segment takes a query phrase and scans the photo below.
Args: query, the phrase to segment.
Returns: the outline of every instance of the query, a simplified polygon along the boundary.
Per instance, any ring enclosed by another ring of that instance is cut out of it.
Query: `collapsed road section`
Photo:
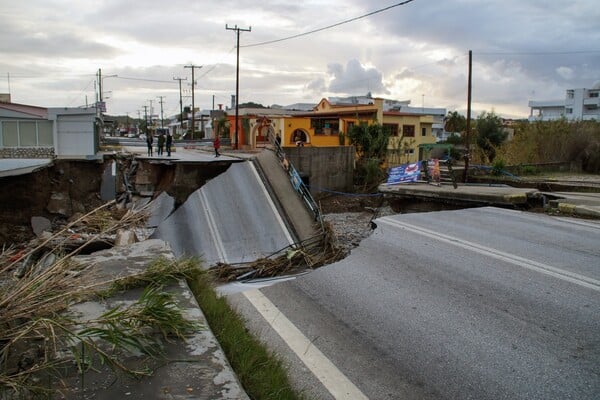
[[[153,236],[170,242],[176,256],[200,256],[206,264],[211,265],[221,262],[226,263],[240,263],[252,261],[258,258],[267,256],[291,245],[294,241],[266,189],[254,166],[250,161],[231,165],[226,171],[208,182],[189,196],[186,202],[160,223]]]

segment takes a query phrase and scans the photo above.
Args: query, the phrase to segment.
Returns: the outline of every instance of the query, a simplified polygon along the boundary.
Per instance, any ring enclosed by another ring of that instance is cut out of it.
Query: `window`
[[[19,143],[18,138],[18,127],[17,122],[2,122],[2,145],[5,147],[18,147]]]
[[[311,120],[311,128],[314,129],[315,134],[322,135],[329,135],[333,134],[337,135],[339,132],[339,119],[326,119],[316,118]]]
[[[405,137],[415,137],[415,126],[413,125],[403,125],[402,129],[404,138]]]
[[[21,121],[19,125],[20,147],[35,147],[37,143],[37,126],[36,122],[27,122]]]
[[[53,147],[53,123],[49,121],[45,121],[43,122],[38,122],[38,146],[43,147]]]
[[[410,148],[412,149],[405,149],[404,154],[406,155],[410,155],[414,154],[414,149]]]
[[[599,97],[599,92],[590,92],[589,95],[590,98],[595,98]]]
[[[567,114],[571,114],[573,113],[573,109],[571,108],[566,108],[566,112]]]
[[[421,133],[423,137],[427,136],[427,129],[426,127],[422,127],[422,131]]]
[[[394,124],[384,123],[383,125],[384,129],[388,130],[390,136],[397,137],[399,134],[399,128],[398,124]]]
[[[572,99],[574,98],[574,90],[567,90],[567,98]]]
[[[1,135],[0,142],[3,147],[53,147],[53,123],[50,121],[5,121],[0,123],[0,133]]]

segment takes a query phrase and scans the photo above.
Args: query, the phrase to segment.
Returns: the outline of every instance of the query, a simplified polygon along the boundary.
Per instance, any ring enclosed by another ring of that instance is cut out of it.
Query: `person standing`
[[[148,151],[148,156],[152,156],[153,154],[153,138],[151,134],[147,132],[146,136],[146,140]]]
[[[165,142],[165,139],[164,134],[161,133],[158,138],[158,155],[161,156],[163,155],[163,151]]]
[[[172,137],[173,136],[169,133],[168,132],[166,139],[166,144],[167,154],[169,158],[171,155]]]
[[[220,147],[220,139],[218,135],[214,137],[213,144],[215,152],[215,157],[219,157],[220,155],[219,151]]]

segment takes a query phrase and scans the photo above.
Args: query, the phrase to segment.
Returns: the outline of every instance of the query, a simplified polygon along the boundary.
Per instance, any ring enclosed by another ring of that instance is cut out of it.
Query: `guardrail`
[[[318,222],[322,232],[323,228],[323,219],[319,208],[307,187],[302,180],[298,172],[292,164],[287,158],[279,142],[273,136],[271,132],[268,136],[269,140],[282,167],[285,170],[292,185],[302,198],[309,211],[314,215],[314,219]]]

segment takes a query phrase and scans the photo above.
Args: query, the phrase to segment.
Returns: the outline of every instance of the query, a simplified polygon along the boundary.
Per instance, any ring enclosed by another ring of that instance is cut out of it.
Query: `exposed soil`
[[[31,226],[31,217],[36,216],[46,217],[52,222],[59,220],[65,220],[75,213],[84,213],[93,209],[102,204],[99,194],[103,168],[103,164],[95,162],[79,162],[75,165],[68,161],[58,161],[52,166],[30,174],[0,178],[0,182],[3,187],[0,197],[0,243],[5,246],[30,240],[34,236]],[[65,199],[64,208],[65,213],[52,213],[47,209],[53,194],[63,194]]]

